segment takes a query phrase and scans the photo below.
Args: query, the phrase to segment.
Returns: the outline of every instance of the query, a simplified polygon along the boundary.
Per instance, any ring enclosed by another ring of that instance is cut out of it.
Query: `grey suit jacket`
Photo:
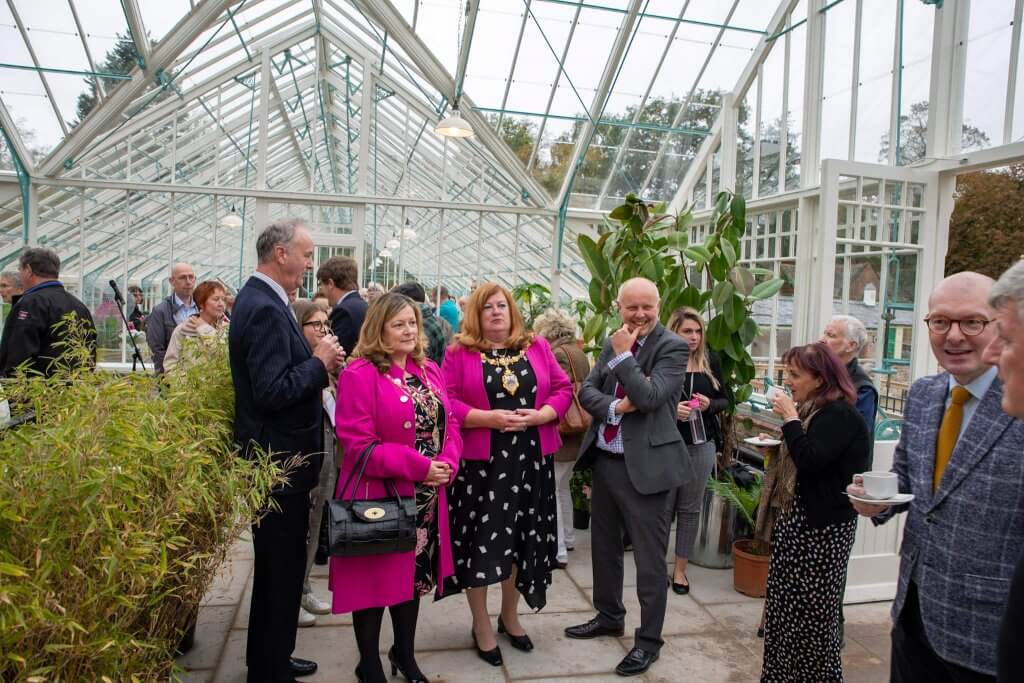
[[[684,478],[686,448],[676,426],[676,408],[681,395],[689,351],[687,344],[675,334],[669,332],[659,323],[649,335],[635,358],[628,358],[611,370],[607,368],[608,361],[615,357],[610,341],[606,341],[598,360],[581,387],[579,397],[581,405],[595,418],[582,440],[577,469],[591,467],[596,456],[597,430],[603,429],[609,406],[615,398],[616,383],[621,383],[627,396],[638,410],[623,416],[620,427],[623,438],[626,470],[633,486],[641,494],[659,493],[679,486]]]
[[[1014,568],[1024,543],[1024,423],[1001,411],[1002,382],[994,380],[957,443],[937,491],[932,492],[936,442],[945,407],[949,375],[943,372],[914,382],[907,401],[901,438],[895,452],[893,471],[898,474],[901,492],[914,493],[915,499],[895,512],[909,511],[904,532],[897,594],[892,609],[893,620],[897,619],[904,605],[910,579],[917,585],[922,619],[929,644],[942,659],[988,675],[996,674],[996,648],[1001,614],[1007,599]],[[889,520],[893,512],[873,518],[876,524]]]

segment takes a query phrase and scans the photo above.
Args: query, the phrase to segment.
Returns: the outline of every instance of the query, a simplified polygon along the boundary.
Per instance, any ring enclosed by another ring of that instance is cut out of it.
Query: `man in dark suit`
[[[369,305],[358,295],[358,268],[354,259],[344,256],[334,256],[321,264],[316,276],[322,293],[327,297],[331,310],[329,317],[332,330],[345,352],[350,356],[358,341],[360,331]]]
[[[257,238],[258,269],[238,293],[229,330],[229,357],[235,393],[235,440],[246,457],[268,452],[281,465],[289,464],[286,483],[271,493],[275,506],[253,527],[254,573],[246,652],[249,683],[276,683],[315,673],[316,663],[292,657],[305,567],[310,492],[317,484],[322,448],[322,419],[321,390],[328,385],[329,374],[337,371],[343,356],[335,338],[329,334],[311,351],[288,304],[287,293],[301,285],[305,271],[311,268],[314,245],[311,236],[300,221],[292,220],[272,224]]]
[[[1024,542],[1024,423],[1002,411],[1003,386],[984,351],[995,337],[994,312],[987,302],[994,283],[988,276],[963,271],[945,279],[932,291],[925,320],[933,353],[945,372],[915,380],[907,400],[901,437],[894,454],[893,470],[898,476],[900,493],[914,494],[912,502],[889,507],[852,501],[857,511],[879,525],[906,511],[897,592],[892,608],[891,680],[895,683],[924,681],[995,682],[1000,611],[1008,599],[1011,577]],[[864,495],[857,476],[848,493]]]
[[[686,450],[676,425],[676,407],[680,398],[688,359],[688,346],[680,337],[666,331],[659,321],[659,294],[653,282],[639,277],[623,283],[616,302],[624,324],[605,343],[596,364],[580,389],[580,403],[595,418],[582,441],[577,469],[593,467],[592,508],[592,557],[594,581],[594,603],[599,615],[586,623],[565,629],[569,638],[591,638],[603,635],[621,636],[624,630],[623,581],[623,529],[631,536],[637,573],[637,593],[641,608],[641,626],[635,631],[634,647],[615,669],[622,676],[643,674],[658,657],[667,598],[667,572],[666,555],[669,533],[668,494],[683,482]]]

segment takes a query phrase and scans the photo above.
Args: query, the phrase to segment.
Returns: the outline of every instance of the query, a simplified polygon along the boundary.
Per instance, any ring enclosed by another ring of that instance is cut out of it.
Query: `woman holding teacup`
[[[771,556],[767,589],[764,656],[761,681],[842,681],[840,613],[846,570],[855,535],[856,515],[843,492],[854,473],[864,472],[870,464],[868,429],[855,407],[855,392],[842,361],[823,343],[792,347],[782,358],[787,370],[785,383],[793,398],[780,391],[772,395],[772,410],[783,419],[783,440],[766,493],[762,498],[759,522],[764,515],[775,516],[771,534]]]

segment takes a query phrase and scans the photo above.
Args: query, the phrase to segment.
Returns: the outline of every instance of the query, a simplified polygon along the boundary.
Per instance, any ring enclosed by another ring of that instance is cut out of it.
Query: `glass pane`
[[[864,0],[862,14],[860,64],[858,81],[857,118],[855,160],[873,163],[885,162],[884,144],[890,127],[892,92],[892,74],[895,31],[898,3],[891,0]]]
[[[855,3],[845,2],[831,8],[826,14],[825,73],[822,107],[822,125],[821,158],[848,159],[849,128],[851,113],[851,82],[852,78],[855,19]]]
[[[966,71],[964,84],[962,149],[966,151],[1003,143],[1003,126],[1005,113],[1006,93],[1013,24],[1014,3],[997,0],[976,0],[971,3],[968,40],[966,46]]]
[[[754,128],[756,117],[756,105],[758,89],[758,80],[756,77],[739,105],[737,115],[737,131],[736,190],[748,199],[752,197],[752,182],[754,170]]]
[[[803,116],[804,69],[806,44],[806,25],[803,25],[787,34],[786,39],[789,50],[789,63],[787,113],[787,150],[785,187],[786,191],[798,189],[800,185],[800,165],[802,142],[801,144]]]

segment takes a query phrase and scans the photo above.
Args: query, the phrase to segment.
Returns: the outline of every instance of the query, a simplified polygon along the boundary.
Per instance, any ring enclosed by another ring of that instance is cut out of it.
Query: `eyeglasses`
[[[303,327],[308,326],[312,326],[316,331],[321,332],[325,332],[327,323],[323,321],[307,321],[309,322],[303,323]]]
[[[944,334],[948,332],[954,323],[958,324],[961,333],[967,336],[976,336],[981,334],[992,321],[981,318],[972,318],[955,320],[939,316],[926,318],[925,322],[929,330],[937,334]]]

